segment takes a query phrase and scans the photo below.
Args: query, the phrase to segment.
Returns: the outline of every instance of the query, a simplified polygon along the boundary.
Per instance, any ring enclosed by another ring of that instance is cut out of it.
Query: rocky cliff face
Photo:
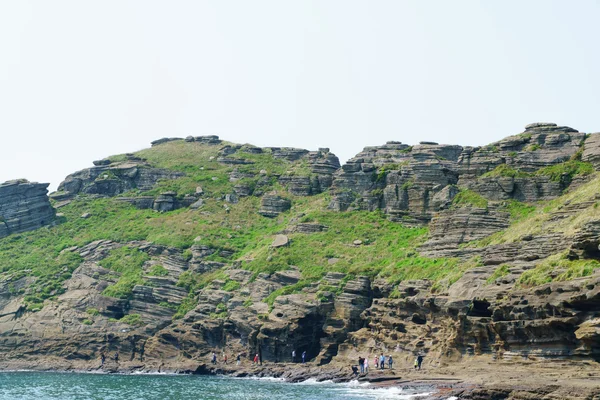
[[[524,132],[484,147],[466,147],[425,142],[413,146],[392,142],[376,147],[367,147],[343,166],[334,176],[333,185],[335,196],[330,205],[332,209],[343,211],[354,208],[371,210],[382,209],[394,220],[428,222],[435,213],[447,207],[457,193],[456,186],[468,188],[492,200],[514,199],[529,202],[558,197],[570,182],[552,180],[546,176],[484,176],[499,167],[506,167],[526,174],[567,161],[582,149],[585,135],[571,128],[549,123],[535,123],[527,126]],[[586,159],[591,159],[593,150],[591,145]]]
[[[0,185],[0,238],[10,234],[33,230],[46,226],[53,225],[55,218],[55,214],[54,210],[50,204],[47,194],[47,190],[48,184],[31,183],[25,180],[8,181]]]
[[[600,354],[600,218],[597,212],[600,183],[600,134],[587,135],[568,127],[540,123],[528,125],[524,132],[481,148],[423,142],[414,146],[393,142],[365,149],[342,167],[329,149],[260,148],[223,142],[217,137],[167,138],[154,142],[151,150],[97,162],[95,167],[69,175],[52,198],[66,213],[63,229],[79,241],[66,241],[52,251],[60,262],[50,278],[11,269],[0,278],[0,346],[6,366],[38,366],[49,361],[60,367],[90,367],[103,351],[119,351],[128,369],[211,371],[208,360],[213,351],[244,355],[247,360],[257,353],[270,364],[288,361],[292,350],[306,352],[311,365],[342,369],[362,355],[393,354],[398,365],[409,368],[416,353],[425,354],[425,367],[432,369],[476,363],[500,366],[566,361],[577,370],[580,361],[595,372]],[[52,221],[44,184],[13,183],[0,186],[0,214],[9,206],[20,211],[2,215],[4,223],[25,230]],[[80,217],[88,207],[101,230]],[[63,279],[50,293],[39,281]],[[119,218],[119,212],[127,213],[108,229],[101,219]],[[186,160],[174,168],[170,156],[176,152]],[[404,228],[391,236],[381,231],[400,226]],[[132,218],[139,218],[147,224],[131,225]],[[339,247],[327,245],[341,236]],[[114,254],[122,254],[123,263],[117,264]]]

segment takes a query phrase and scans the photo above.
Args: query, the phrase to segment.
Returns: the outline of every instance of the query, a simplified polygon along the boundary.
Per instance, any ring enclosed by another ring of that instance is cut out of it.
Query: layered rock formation
[[[15,180],[0,184],[0,238],[10,234],[33,230],[41,227],[53,225],[55,218],[55,212],[50,203],[47,194],[47,190],[48,184],[31,183],[25,180]]]
[[[425,369],[453,374],[471,364],[507,370],[512,367],[560,362],[576,376],[582,365],[596,374],[600,357],[600,267],[600,219],[597,215],[600,160],[599,134],[586,135],[571,128],[548,123],[529,124],[524,132],[481,148],[423,142],[413,146],[395,142],[365,149],[342,166],[329,149],[262,148],[223,142],[217,137],[166,138],[153,142],[153,149],[183,150],[187,164],[171,170],[163,155],[152,160],[133,155],[95,162],[95,167],[69,175],[53,198],[67,209],[94,201],[126,203],[158,213],[136,211],[152,222],[145,226],[158,240],[120,239],[118,229],[99,232],[74,231],[83,221],[79,207],[73,233],[89,239],[82,245],[55,247],[53,256],[77,261],[77,268],[59,266],[52,278],[60,277],[62,287],[46,294],[41,310],[30,309],[27,299],[45,292],[35,283],[42,278],[19,270],[0,275],[0,367],[33,367],[49,361],[59,368],[91,368],[102,352],[118,350],[128,370],[174,370],[201,373],[236,372],[228,367],[207,365],[212,351],[242,355],[245,363],[256,355],[290,380],[306,379],[317,366],[323,379],[346,377],[348,366],[361,356],[392,355],[403,371],[410,369],[416,353],[425,355]],[[52,223],[54,214],[45,195],[45,185],[16,182],[0,185],[0,236]],[[113,253],[132,248],[143,260],[136,271],[108,267]],[[289,361],[292,350],[306,352],[309,363],[303,374],[278,364]],[[393,235],[380,235],[385,217],[412,227]],[[320,239],[355,232],[334,250]],[[382,210],[355,222],[351,210]],[[300,263],[312,249],[315,255],[314,266]],[[472,387],[456,395],[481,399]],[[358,264],[347,254],[360,254],[368,267]],[[108,296],[120,284],[124,294],[119,297]],[[386,259],[375,252],[393,246]],[[268,374],[269,370],[255,368],[249,373]],[[336,217],[349,219],[343,230]]]
[[[549,123],[535,123],[527,126],[524,132],[484,147],[466,147],[425,142],[412,146],[395,142],[376,147],[367,147],[343,166],[334,176],[333,186],[335,197],[329,207],[340,211],[354,208],[371,210],[382,209],[394,220],[428,222],[434,214],[447,206],[458,191],[452,188],[456,185],[470,189],[492,200],[514,199],[529,202],[558,197],[570,182],[560,181],[556,182],[545,176],[500,176],[480,177],[501,165],[525,173],[533,173],[542,168],[565,162],[581,150],[586,136],[569,127],[564,127]],[[596,136],[592,135],[586,159],[591,159],[597,150],[594,146]]]

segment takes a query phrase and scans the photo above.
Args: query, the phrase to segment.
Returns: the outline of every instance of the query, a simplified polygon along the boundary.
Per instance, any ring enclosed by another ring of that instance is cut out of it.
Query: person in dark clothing
[[[237,357],[236,358],[236,365],[238,365],[238,367],[241,363],[241,353],[238,353]]]
[[[354,365],[352,365],[351,368],[352,368],[353,374],[354,376],[358,376],[358,368]]]
[[[212,353],[211,363],[214,365],[216,365],[217,361],[217,357],[215,352]]]
[[[423,361],[424,357],[422,354],[419,354],[417,357],[417,364],[418,370],[421,370],[421,365]]]
[[[364,374],[364,358],[360,357],[359,356],[358,362],[360,369],[360,373],[363,374]]]
[[[388,363],[389,369],[392,369],[393,365],[393,359],[391,353],[388,358]]]
[[[303,351],[302,356],[302,363],[305,363],[306,359],[306,351]]]
[[[119,360],[119,356],[118,352],[115,352],[114,357],[114,361],[118,363]]]
[[[106,356],[104,352],[102,352],[100,357],[101,359],[101,366],[103,366],[104,365],[106,360]]]

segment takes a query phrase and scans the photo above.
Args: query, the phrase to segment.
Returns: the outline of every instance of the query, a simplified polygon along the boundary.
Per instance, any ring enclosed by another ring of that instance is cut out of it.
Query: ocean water
[[[0,373],[0,400],[189,400],[272,400],[276,399],[295,400],[310,400],[325,399],[329,400],[404,399],[416,399],[420,398],[396,388],[374,388],[370,385],[353,382],[346,384],[318,383],[309,381],[297,384],[286,383],[276,379],[238,379],[234,378],[181,375],[148,374],[116,375],[64,373],[12,372]]]

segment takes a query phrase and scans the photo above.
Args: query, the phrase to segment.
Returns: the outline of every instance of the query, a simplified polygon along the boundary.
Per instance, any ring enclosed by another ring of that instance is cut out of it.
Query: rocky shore
[[[335,365],[317,366],[313,364],[272,363],[266,362],[261,365],[254,365],[245,359],[239,367],[233,363],[213,365],[209,363],[200,364],[187,362],[180,365],[152,366],[128,361],[116,363],[112,360],[107,360],[104,366],[100,367],[100,360],[92,362],[73,362],[50,358],[38,363],[0,362],[0,369],[5,371],[26,370],[53,372],[59,371],[89,373],[166,373],[212,375],[221,375],[239,378],[278,378],[287,382],[296,383],[307,381],[342,383],[352,382],[367,383],[373,388],[395,387],[403,389],[404,393],[429,393],[416,398],[427,400],[445,400],[452,398],[471,400],[506,399],[514,400],[553,399],[594,399],[600,396],[600,371],[590,362],[544,362],[506,363],[493,360],[475,359],[467,363],[462,362],[455,365],[416,371],[409,365],[398,366],[391,370],[370,370],[367,374],[353,375],[348,365]]]

